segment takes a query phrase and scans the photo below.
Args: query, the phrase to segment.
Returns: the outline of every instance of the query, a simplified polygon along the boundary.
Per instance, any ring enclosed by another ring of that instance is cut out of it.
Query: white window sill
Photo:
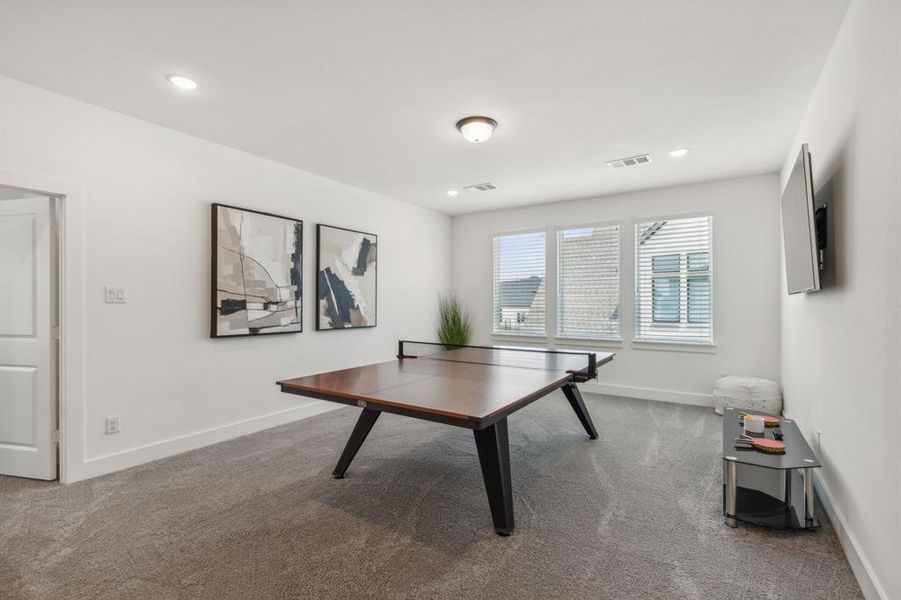
[[[492,339],[505,340],[528,340],[539,342],[537,341],[545,342],[548,338],[543,335],[529,334],[497,333],[492,333],[491,335]]]
[[[559,336],[554,338],[558,346],[566,345],[571,346],[599,347],[604,348],[624,348],[623,340],[596,339]]]
[[[718,351],[716,343],[697,343],[633,340],[631,344],[632,349],[639,350],[661,351],[688,352],[714,354]]]

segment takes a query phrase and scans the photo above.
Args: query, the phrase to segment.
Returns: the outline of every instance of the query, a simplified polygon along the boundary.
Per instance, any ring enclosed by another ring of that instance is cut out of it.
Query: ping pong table
[[[495,531],[500,535],[510,535],[514,528],[514,518],[510,469],[507,419],[509,415],[560,388],[591,439],[597,439],[597,432],[576,384],[597,378],[597,368],[613,359],[613,353],[600,353],[483,346],[460,346],[401,340],[398,344],[397,360],[289,379],[277,382],[283,392],[361,407],[362,411],[333,473],[334,478],[342,478],[381,413],[385,412],[467,428],[473,431]]]

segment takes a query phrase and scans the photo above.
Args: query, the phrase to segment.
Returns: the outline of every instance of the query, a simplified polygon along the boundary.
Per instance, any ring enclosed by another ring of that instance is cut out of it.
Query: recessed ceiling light
[[[497,122],[493,119],[482,116],[473,116],[462,119],[456,123],[456,127],[461,133],[465,139],[473,143],[481,143],[489,139],[497,126]]]
[[[170,74],[165,77],[171,84],[179,88],[187,90],[194,90],[198,87],[195,81],[185,76],[176,74]]]
[[[689,151],[689,149],[685,148],[680,148],[674,150],[669,153],[672,157],[676,157],[677,158],[685,156]]]
[[[445,191],[447,195],[453,197],[458,195],[459,194],[459,190],[455,189],[449,189]]]

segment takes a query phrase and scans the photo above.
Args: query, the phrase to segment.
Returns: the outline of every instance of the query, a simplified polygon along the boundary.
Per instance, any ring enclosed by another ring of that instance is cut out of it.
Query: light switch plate
[[[107,286],[105,289],[105,303],[127,303],[127,291],[125,287],[117,287]]]

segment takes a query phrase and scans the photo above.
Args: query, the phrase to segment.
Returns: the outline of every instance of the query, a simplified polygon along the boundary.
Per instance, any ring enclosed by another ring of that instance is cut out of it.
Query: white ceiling
[[[846,1],[646,2],[246,2],[4,1],[0,5],[0,70],[2,74],[359,187],[452,214],[604,194],[777,170],[786,153],[846,9]],[[500,123],[494,138],[482,145],[466,143],[453,126],[458,119],[473,114],[489,115]],[[604,165],[610,159],[650,152],[654,163],[615,171]],[[189,74],[201,87],[191,94],[176,90],[163,79],[170,72]],[[500,187],[497,191],[446,197],[445,189],[490,181]],[[685,158],[672,159],[667,151],[684,146],[692,150]]]

